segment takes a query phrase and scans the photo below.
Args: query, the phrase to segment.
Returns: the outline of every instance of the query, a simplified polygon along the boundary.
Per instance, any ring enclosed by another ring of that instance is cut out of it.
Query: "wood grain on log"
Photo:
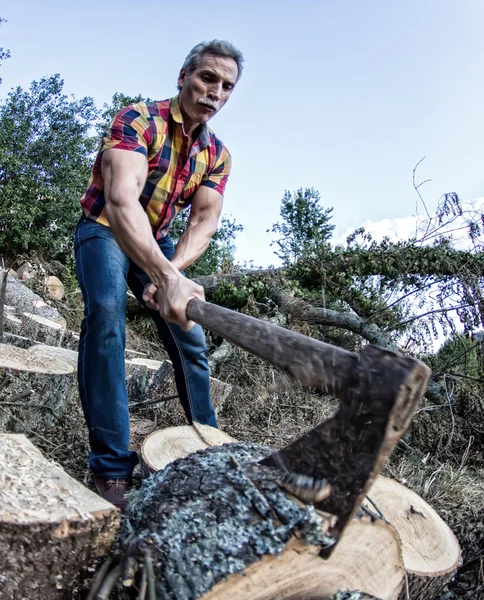
[[[461,551],[456,537],[447,525],[439,516],[434,509],[419,496],[411,490],[391,479],[378,476],[367,495],[374,501],[385,517],[396,529],[402,542],[403,560],[408,576],[408,590],[411,600],[430,600],[438,595],[456,572],[461,560]],[[400,600],[405,600],[407,591],[403,591]]]
[[[145,440],[141,448],[141,459],[147,473],[152,473],[163,469],[170,463],[177,459],[186,457],[190,453],[212,446],[235,442],[236,440],[219,429],[197,423],[193,426],[183,426],[161,429],[150,434]]]
[[[70,477],[58,466],[45,459],[39,451],[22,435],[0,434],[0,471],[2,475],[0,490],[0,598],[7,600],[21,600],[72,599],[73,588],[78,580],[81,568],[92,566],[100,556],[104,556],[109,550],[119,523],[119,517],[114,507]]]
[[[60,418],[67,413],[72,403],[77,397],[77,389],[75,371],[70,365],[55,358],[43,355],[35,355],[27,350],[4,344],[0,344],[0,382],[6,382],[0,398],[0,431],[25,432],[25,428],[39,432],[48,429],[57,425]],[[17,398],[19,394],[29,394],[22,397],[21,403]]]
[[[355,598],[376,597],[385,600],[397,600],[403,585],[405,573],[402,562],[400,544],[395,530],[381,521],[374,523],[353,521],[348,527],[329,559],[324,559],[319,556],[317,547],[306,543],[297,538],[292,538],[280,556],[265,556],[258,562],[248,567],[243,577],[232,575],[202,596],[202,600],[248,599],[255,600],[291,599],[331,597],[341,589],[357,589],[366,592],[360,596],[340,594],[340,598]]]

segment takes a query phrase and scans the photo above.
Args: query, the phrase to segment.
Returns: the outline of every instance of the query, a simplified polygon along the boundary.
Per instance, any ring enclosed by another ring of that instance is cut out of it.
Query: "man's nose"
[[[209,90],[208,93],[208,97],[215,101],[219,101],[221,97],[222,93],[222,84],[221,82],[219,83],[215,83],[211,85]]]

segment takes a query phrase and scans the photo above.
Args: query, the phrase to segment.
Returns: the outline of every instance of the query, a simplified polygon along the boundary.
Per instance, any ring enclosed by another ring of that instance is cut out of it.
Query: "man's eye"
[[[233,85],[231,84],[224,84],[224,89],[229,91],[233,89]]]

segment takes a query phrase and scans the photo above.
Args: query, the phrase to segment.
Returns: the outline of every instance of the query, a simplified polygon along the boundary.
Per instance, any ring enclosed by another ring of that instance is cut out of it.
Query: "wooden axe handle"
[[[359,360],[359,355],[261,320],[194,298],[187,305],[187,318],[194,321],[219,336],[259,357],[268,361],[277,368],[300,381],[304,385],[341,398],[341,392],[345,392],[353,379],[353,372]]]

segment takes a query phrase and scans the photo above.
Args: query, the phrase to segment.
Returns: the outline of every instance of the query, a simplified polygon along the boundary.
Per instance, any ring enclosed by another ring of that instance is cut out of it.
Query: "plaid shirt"
[[[192,195],[201,185],[209,187],[223,195],[231,166],[231,157],[226,147],[205,124],[200,127],[200,132],[192,147],[188,150],[187,138],[183,131],[182,118],[177,96],[160,102],[136,104],[121,110],[116,116],[104,135],[92,171],[88,189],[80,202],[85,215],[89,219],[110,226],[104,213],[105,200],[101,167],[102,152],[107,149],[114,148],[139,152],[145,155],[148,161],[148,176],[139,200],[148,217],[154,236],[159,239],[167,235],[172,221],[178,212],[190,204]]]

